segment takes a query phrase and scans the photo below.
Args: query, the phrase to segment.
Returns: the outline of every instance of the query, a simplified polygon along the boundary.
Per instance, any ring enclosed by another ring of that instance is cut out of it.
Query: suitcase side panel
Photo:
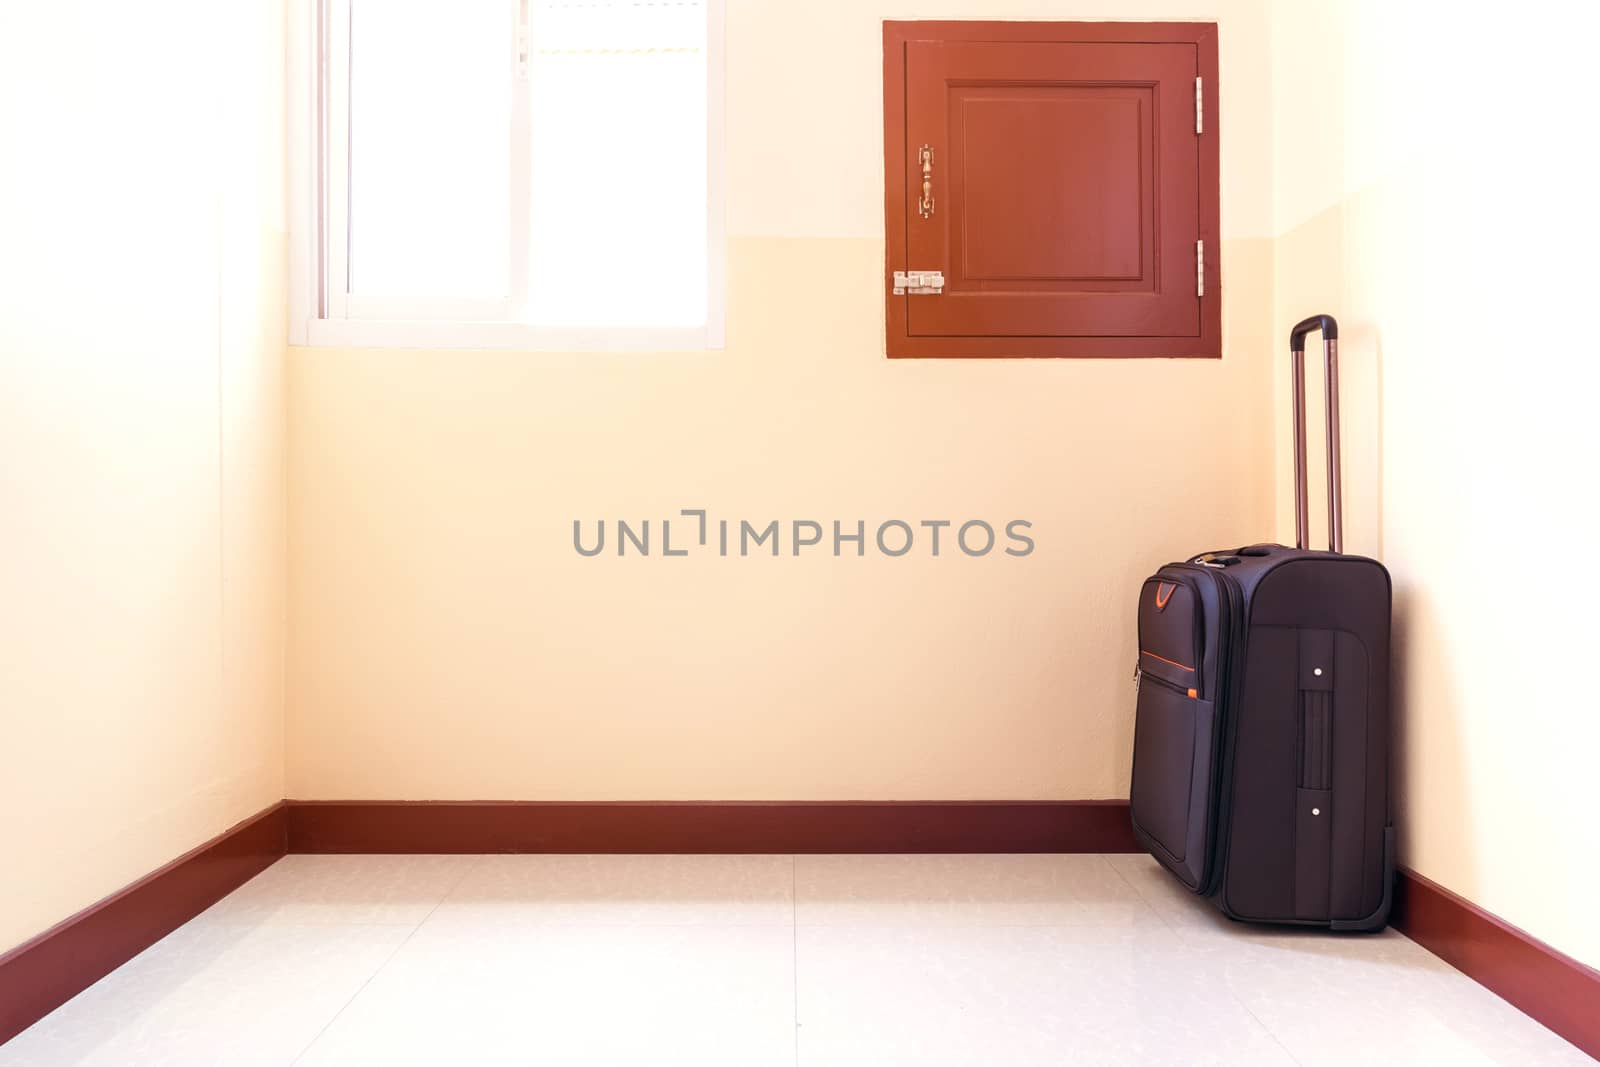
[[[1372,560],[1323,554],[1296,554],[1252,581],[1246,672],[1233,722],[1233,775],[1226,809],[1225,867],[1217,901],[1231,916],[1247,919],[1381,926],[1391,857],[1387,850],[1389,734],[1388,685],[1390,587],[1387,572]]]

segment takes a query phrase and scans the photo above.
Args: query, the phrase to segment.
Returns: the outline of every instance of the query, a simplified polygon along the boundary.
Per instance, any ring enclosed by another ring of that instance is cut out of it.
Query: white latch
[[[893,271],[893,295],[916,294],[941,294],[944,284],[944,279],[941,271]]]

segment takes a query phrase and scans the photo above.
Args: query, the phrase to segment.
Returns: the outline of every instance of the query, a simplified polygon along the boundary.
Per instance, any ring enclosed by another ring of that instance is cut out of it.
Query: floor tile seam
[[[1228,997],[1272,1040],[1297,1067],[1303,1067],[1303,1063],[1289,1047],[1284,1038],[1262,1020],[1250,1006],[1229,986],[1227,990]]]
[[[794,1067],[800,1067],[801,1054],[800,1047],[799,965],[798,878],[799,859],[797,855],[790,854],[791,866],[790,907],[792,1023]]]
[[[482,857],[475,857],[473,862],[466,865],[451,886],[442,893],[431,908],[367,976],[290,1062],[290,1067],[298,1064],[370,985],[400,953],[433,914],[476,866]]]

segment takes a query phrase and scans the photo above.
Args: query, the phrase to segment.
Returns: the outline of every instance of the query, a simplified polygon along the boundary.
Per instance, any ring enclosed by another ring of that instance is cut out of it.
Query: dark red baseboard
[[[824,802],[451,802],[284,801],[0,957],[0,1044],[288,853],[477,853],[510,852],[769,853],[1137,852],[1125,801]],[[1600,975],[1414,872],[1400,870],[1392,922],[1396,928],[1591,1055],[1600,1058]]]
[[[269,866],[285,853],[288,821],[285,805],[280,802],[14,949],[0,956],[0,1044],[6,1041]]]
[[[1600,972],[1581,964],[1415,872],[1402,868],[1398,874],[1392,926],[1596,1059],[1600,1059]]]
[[[323,853],[492,853],[496,852],[745,853],[1137,852],[1126,801],[813,802],[438,802],[288,801],[289,851]]]

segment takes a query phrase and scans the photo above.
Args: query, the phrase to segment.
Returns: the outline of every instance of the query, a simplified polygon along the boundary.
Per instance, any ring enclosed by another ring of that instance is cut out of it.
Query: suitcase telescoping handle
[[[1323,314],[1304,319],[1292,328],[1290,340],[1291,354],[1297,547],[1303,550],[1308,547],[1308,502],[1304,370],[1305,338],[1312,331],[1320,331],[1324,344],[1328,486],[1329,546],[1334,553],[1342,552],[1342,502],[1337,355],[1337,323],[1332,316]]]

